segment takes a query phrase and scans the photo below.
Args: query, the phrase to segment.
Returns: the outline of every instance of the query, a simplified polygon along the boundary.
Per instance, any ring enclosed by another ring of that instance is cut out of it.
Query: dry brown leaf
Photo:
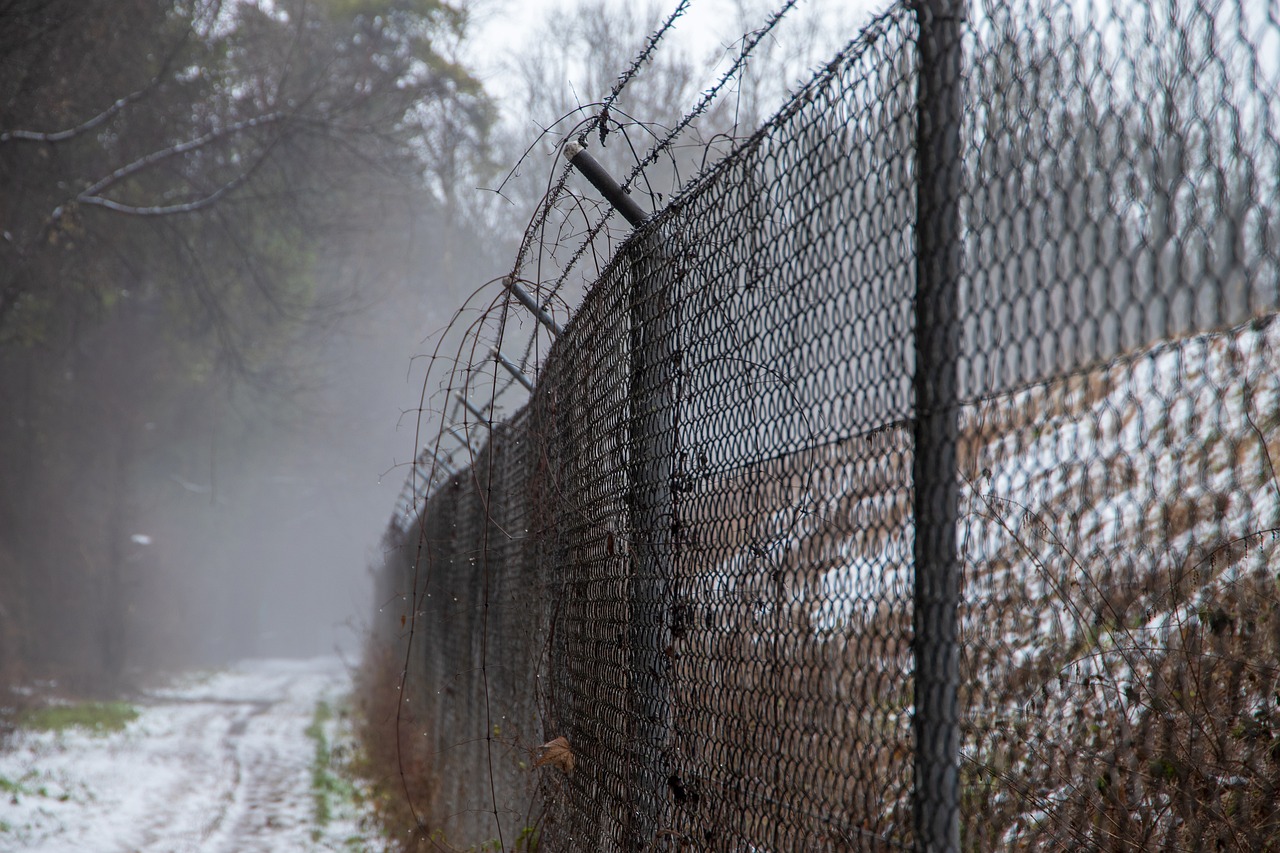
[[[542,745],[543,755],[534,763],[535,768],[548,763],[567,773],[571,772],[574,766],[574,756],[568,741],[565,737],[560,736]]]

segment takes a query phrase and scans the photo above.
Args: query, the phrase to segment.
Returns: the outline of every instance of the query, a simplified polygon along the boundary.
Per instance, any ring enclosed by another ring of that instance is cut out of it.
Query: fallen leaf
[[[534,765],[535,768],[548,763],[567,773],[571,772],[574,766],[574,756],[566,737],[560,736],[542,745],[543,754]]]

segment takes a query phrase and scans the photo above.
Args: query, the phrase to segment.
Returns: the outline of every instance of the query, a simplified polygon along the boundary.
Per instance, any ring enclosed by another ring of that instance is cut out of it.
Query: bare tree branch
[[[101,125],[117,114],[126,106],[144,96],[153,87],[154,83],[129,94],[117,100],[107,109],[79,125],[65,130],[54,132],[43,132],[20,130],[0,131],[0,143],[15,141],[27,141],[53,143],[68,140]]]
[[[216,203],[227,194],[247,181],[261,161],[259,160],[251,168],[240,174],[211,193],[199,199],[184,203],[169,205],[137,206],[123,203],[101,196],[77,196],[76,201],[81,204],[96,206],[120,213],[138,216],[161,216],[196,212],[209,207]]]
[[[122,166],[85,189],[77,197],[78,201],[97,196],[104,190],[124,179],[144,170],[157,163],[198,149],[224,138],[258,127],[278,122],[287,118],[289,113],[282,111],[274,111],[216,129],[193,139],[154,151],[128,164]]]
[[[149,80],[145,86],[118,99],[105,110],[78,125],[61,131],[51,132],[30,131],[18,129],[0,132],[0,143],[13,141],[18,142],[23,141],[53,143],[69,140],[103,124],[119,113],[127,106],[155,90],[167,76],[176,59],[189,42],[191,35],[189,31],[171,47],[161,64],[158,72]]]

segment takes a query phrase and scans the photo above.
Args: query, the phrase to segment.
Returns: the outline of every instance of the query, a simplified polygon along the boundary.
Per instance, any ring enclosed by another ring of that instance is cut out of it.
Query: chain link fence
[[[673,199],[622,247],[549,352],[527,406],[491,431],[471,466],[410,488],[381,573],[384,636],[408,656],[400,725],[432,792],[417,808],[437,843],[555,850],[1266,849],[1280,846],[1280,511],[1280,323],[1280,9],[1271,2],[1120,4],[1084,1],[889,8],[813,78],[777,116]]]

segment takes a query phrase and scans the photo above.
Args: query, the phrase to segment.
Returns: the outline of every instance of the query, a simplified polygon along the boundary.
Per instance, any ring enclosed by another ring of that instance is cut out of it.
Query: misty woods
[[[493,108],[476,81],[444,51],[458,38],[462,14],[448,4],[407,0],[283,0],[261,4],[204,0],[19,0],[0,9],[0,532],[0,684],[46,675],[108,690],[139,666],[222,660],[250,653],[331,648],[330,625],[368,595],[361,570],[367,534],[386,513],[371,489],[391,454],[360,440],[372,418],[394,425],[395,409],[384,402],[431,310],[420,292],[403,299],[409,281],[429,292],[451,278],[445,251],[469,244],[442,188],[469,180],[484,161]]]

